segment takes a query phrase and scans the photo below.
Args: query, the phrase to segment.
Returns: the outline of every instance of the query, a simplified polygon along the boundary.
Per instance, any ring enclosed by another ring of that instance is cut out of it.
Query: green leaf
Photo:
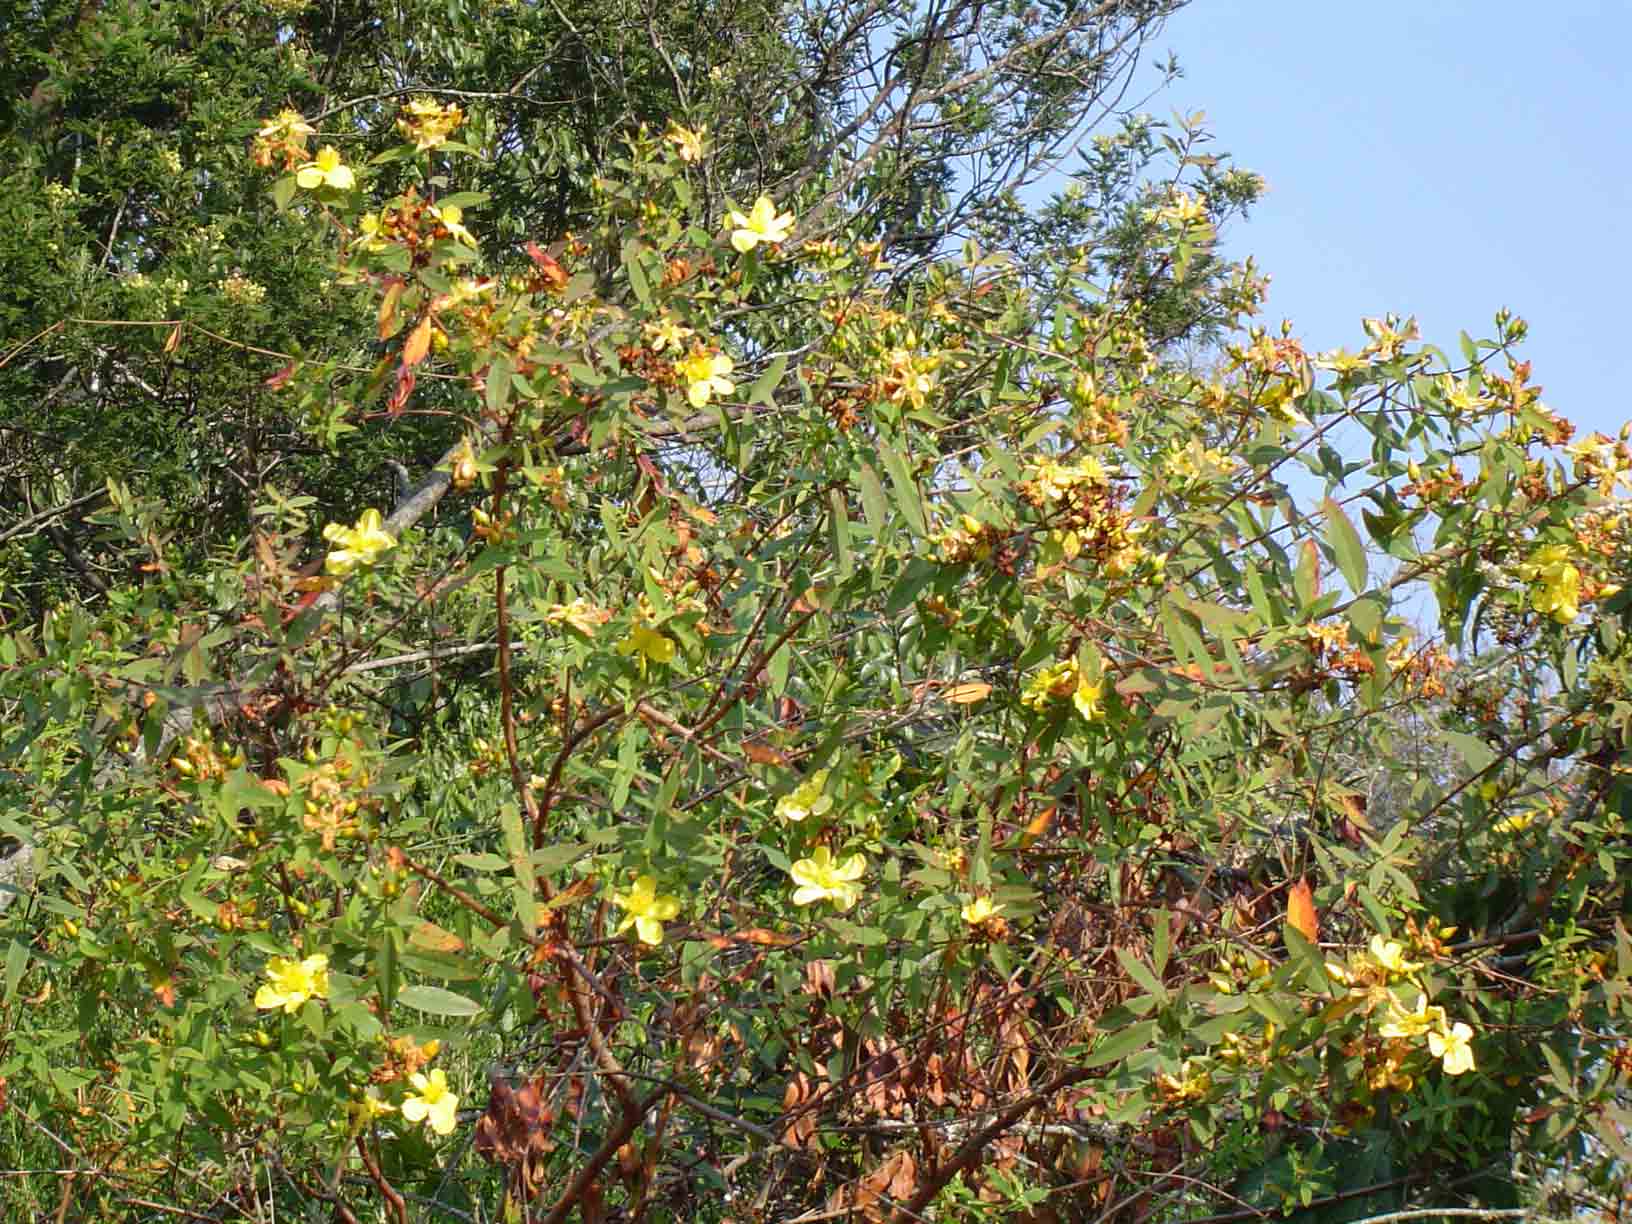
[[[1150,995],[1162,1004],[1166,1004],[1169,997],[1167,989],[1146,965],[1125,948],[1117,947],[1114,952],[1125,971]]]
[[[894,488],[896,506],[915,534],[922,536],[928,535],[927,524],[920,492],[916,482],[912,477],[902,454],[892,447],[881,447],[880,454]]]
[[[413,1008],[431,1015],[457,1017],[469,1017],[479,1015],[484,1010],[482,1005],[462,995],[442,988],[423,985],[416,985],[402,988],[396,999],[399,1005]]]
[[[874,539],[879,540],[885,536],[888,519],[887,503],[879,477],[871,465],[863,462],[859,468],[858,480],[865,516]]]
[[[277,211],[282,212],[287,209],[294,196],[297,189],[296,181],[294,175],[286,175],[276,180],[271,190],[272,198]]]
[[[1339,504],[1329,496],[1323,503],[1323,510],[1326,517],[1326,542],[1333,552],[1345,581],[1352,593],[1358,595],[1366,589],[1368,575],[1367,556],[1361,537]]]
[[[529,838],[518,805],[513,801],[506,801],[500,805],[499,815],[513,874],[513,893],[518,916],[529,937],[536,934],[535,908],[536,888]]]
[[[1151,1044],[1156,1033],[1157,1021],[1145,1020],[1131,1025],[1101,1040],[1089,1055],[1077,1065],[1086,1068],[1093,1068],[1124,1060],[1129,1056]]]
[[[774,404],[774,393],[784,376],[788,362],[787,354],[778,354],[768,365],[749,390],[748,401],[769,406]]]
[[[646,245],[633,237],[623,243],[622,254],[622,261],[631,287],[640,303],[650,309],[652,304],[650,283],[641,261],[641,257]]]
[[[15,993],[29,962],[30,956],[28,946],[20,941],[13,939],[8,946],[5,961],[3,994],[0,994],[0,1001],[9,1003]]]

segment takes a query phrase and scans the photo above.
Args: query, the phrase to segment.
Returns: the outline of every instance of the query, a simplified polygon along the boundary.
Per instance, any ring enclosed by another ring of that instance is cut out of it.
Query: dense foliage
[[[11,1200],[60,1219],[717,1220],[1352,1220],[1407,1206],[1614,1212],[1628,1153],[1627,716],[1627,443],[1573,433],[1538,397],[1511,314],[1446,354],[1398,318],[1369,320],[1354,350],[1317,354],[1257,320],[1263,281],[1217,254],[1217,230],[1260,186],[1209,149],[1200,116],[1158,123],[1118,101],[1168,3],[650,6],[113,3],[31,4],[3,34],[7,215],[0,337],[0,836],[0,1158]],[[1081,143],[1056,196],[1028,210],[1023,189]]]

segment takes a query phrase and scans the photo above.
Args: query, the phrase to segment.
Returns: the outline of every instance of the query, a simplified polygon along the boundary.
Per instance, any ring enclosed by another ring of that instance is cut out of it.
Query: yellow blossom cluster
[[[397,122],[398,131],[420,151],[432,149],[444,143],[463,122],[465,117],[459,105],[451,104],[444,107],[429,97],[416,97],[408,102]]]
[[[1531,602],[1536,611],[1549,616],[1560,624],[1570,624],[1578,617],[1581,597],[1581,572],[1573,562],[1571,550],[1566,545],[1545,545],[1532,554],[1530,558],[1518,567],[1518,576],[1532,586]]]
[[[1397,1040],[1414,1041],[1426,1038],[1430,1054],[1440,1060],[1446,1074],[1456,1076],[1474,1069],[1474,1059],[1471,1047],[1472,1028],[1464,1022],[1449,1023],[1444,1008],[1429,1006],[1425,995],[1419,995],[1415,1011],[1405,1011],[1396,1003],[1392,1005],[1387,1019],[1379,1031],[1383,1037]]]
[[[1083,720],[1094,722],[1104,717],[1103,682],[1090,682],[1074,658],[1043,667],[1029,678],[1021,695],[1021,703],[1032,710],[1047,711],[1056,702],[1069,699]]]
[[[277,165],[284,170],[291,170],[308,159],[307,140],[315,134],[315,129],[307,124],[300,113],[291,109],[285,109],[263,124],[253,141],[251,154],[253,162],[265,170]]]
[[[999,534],[998,529],[982,522],[971,514],[961,514],[956,525],[938,532],[935,539],[940,560],[946,564],[964,564],[983,561],[990,557],[994,543]]]
[[[898,404],[905,404],[914,409],[921,409],[936,387],[935,373],[941,362],[940,356],[915,353],[910,348],[896,347],[885,356],[889,364],[889,370],[880,381],[878,389],[882,397]]]
[[[704,140],[706,128],[689,129],[671,120],[663,138],[674,147],[676,153],[684,163],[692,163],[700,161],[704,154]]]
[[[1169,194],[1168,202],[1164,205],[1146,209],[1146,218],[1160,225],[1183,227],[1207,221],[1206,196],[1198,193],[1194,198],[1186,191],[1174,188]]]

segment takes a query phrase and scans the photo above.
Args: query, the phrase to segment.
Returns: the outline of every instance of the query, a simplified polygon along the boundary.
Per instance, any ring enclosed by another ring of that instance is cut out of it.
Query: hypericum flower
[[[281,139],[292,139],[303,143],[305,139],[315,134],[315,129],[305,122],[303,116],[293,109],[285,108],[272,119],[267,121],[258,132],[259,137],[266,140]]]
[[[1104,712],[1102,703],[1103,683],[1090,684],[1085,677],[1079,677],[1078,684],[1072,695],[1073,704],[1081,717],[1086,721],[1092,722],[1102,717]]]
[[[822,769],[813,774],[777,803],[775,813],[777,817],[794,822],[802,821],[808,816],[821,816],[831,809],[833,802],[832,796],[824,792],[830,770]]]
[[[396,540],[383,526],[382,516],[377,510],[369,509],[363,512],[354,528],[349,528],[339,524],[328,524],[323,530],[323,538],[341,546],[328,554],[325,561],[326,571],[332,575],[343,576],[359,566],[367,567],[373,564],[379,555],[395,546]]]
[[[323,954],[316,954],[299,961],[276,957],[270,959],[266,967],[269,982],[258,989],[254,1002],[257,1008],[264,1010],[282,1008],[288,1013],[295,1013],[308,999],[328,997],[328,957]]]
[[[628,635],[617,646],[618,653],[622,655],[637,653],[644,659],[660,665],[665,665],[672,661],[676,653],[676,643],[658,630],[644,623],[636,623],[631,628]]]
[[[858,881],[866,869],[865,859],[860,853],[836,863],[828,846],[819,846],[810,857],[794,862],[789,872],[797,887],[792,897],[794,904],[802,906],[826,899],[831,900],[840,911],[848,910],[859,900],[862,890]]]
[[[403,1117],[410,1122],[427,1121],[433,1131],[441,1135],[451,1134],[457,1123],[456,1112],[459,1098],[450,1091],[444,1071],[438,1068],[432,1070],[428,1076],[417,1072],[411,1075],[410,1080],[417,1093],[405,1096],[401,1109]]]
[[[671,121],[663,139],[675,146],[678,155],[682,161],[689,163],[700,160],[703,155],[703,140],[706,128],[689,129]]]
[[[727,376],[734,370],[734,362],[728,355],[694,347],[691,353],[676,364],[676,371],[687,384],[687,399],[694,408],[704,408],[714,395],[731,395],[736,386]]]
[[[1447,1030],[1431,1032],[1429,1036],[1430,1053],[1441,1060],[1445,1073],[1454,1076],[1474,1069],[1474,1060],[1470,1043],[1473,1031],[1466,1023],[1458,1022]]]
[[[1029,708],[1040,711],[1045,710],[1055,701],[1070,697],[1077,711],[1084,720],[1091,722],[1103,718],[1103,682],[1090,683],[1075,660],[1071,659],[1044,667],[1029,679],[1022,693],[1021,702]]]
[[[596,607],[582,597],[577,597],[569,604],[552,604],[545,612],[544,619],[549,622],[567,625],[585,637],[594,637],[599,625],[610,619],[611,612]]]
[[[1419,994],[1416,1009],[1407,1013],[1396,1004],[1391,1005],[1389,1016],[1379,1030],[1382,1037],[1394,1039],[1415,1039],[1427,1034],[1437,1026],[1443,1027],[1446,1018],[1443,1008],[1428,1006],[1425,995]]]
[[[300,168],[296,176],[297,185],[309,191],[323,185],[339,190],[349,190],[356,184],[353,172],[343,164],[340,152],[333,146],[325,146],[317,152],[315,159]]]
[[[1001,904],[994,904],[988,896],[978,896],[961,907],[962,920],[971,926],[982,926],[995,916],[1005,907]]]
[[[1381,935],[1374,935],[1370,941],[1369,949],[1371,956],[1376,963],[1391,974],[1402,975],[1412,972],[1420,968],[1420,964],[1406,961],[1402,945],[1395,941],[1385,941]]]
[[[350,1107],[352,1113],[358,1122],[365,1125],[386,1114],[396,1112],[396,1107],[377,1095],[373,1089],[369,1089],[363,1097],[353,1102]]]
[[[667,349],[677,353],[683,345],[684,341],[693,335],[693,330],[682,325],[672,318],[664,318],[657,323],[648,322],[643,325],[643,330],[650,348],[653,352],[661,352]]]
[[[1534,809],[1517,813],[1498,822],[1493,827],[1494,832],[1505,834],[1512,834],[1520,832],[1534,823],[1544,812]]]
[[[1537,550],[1528,561],[1518,567],[1519,577],[1536,585],[1532,592],[1532,605],[1537,611],[1550,616],[1559,624],[1569,624],[1579,616],[1581,574],[1579,570],[1570,560],[1570,550],[1565,545],[1548,545]]]
[[[747,253],[760,243],[779,243],[789,238],[795,218],[791,212],[779,214],[770,196],[760,195],[748,215],[734,210],[730,214],[730,223],[734,227],[731,237],[731,244],[739,253]]]
[[[463,122],[464,115],[457,103],[443,107],[427,96],[411,100],[404,108],[403,115],[396,123],[400,133],[415,144],[416,150],[423,151],[437,147]]]
[[[657,894],[655,876],[641,874],[627,893],[613,892],[612,902],[626,912],[613,934],[621,934],[633,925],[641,942],[654,947],[663,943],[663,922],[677,916],[681,904],[676,897]]]
[[[1203,1071],[1192,1074],[1190,1061],[1181,1063],[1177,1076],[1163,1071],[1156,1076],[1157,1089],[1169,1105],[1180,1105],[1205,1097],[1211,1087],[1210,1075]]]
[[[440,206],[430,206],[428,210],[442,225],[455,240],[475,248],[478,244],[476,238],[462,223],[463,212],[460,206],[451,204]]]

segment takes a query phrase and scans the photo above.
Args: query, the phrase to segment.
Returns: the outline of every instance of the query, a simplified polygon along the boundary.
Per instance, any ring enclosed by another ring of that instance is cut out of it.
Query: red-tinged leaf
[[[263,385],[272,390],[279,390],[291,379],[298,368],[299,362],[292,362],[269,377],[264,381]]]
[[[423,361],[429,351],[434,325],[430,316],[426,315],[415,327],[404,344],[402,352],[402,360],[404,367],[412,367]]]
[[[393,419],[403,411],[416,383],[416,375],[412,369],[405,366],[400,369],[397,384],[387,404],[387,408]]]
[[[791,766],[789,760],[782,752],[771,746],[745,741],[742,745],[743,754],[751,763],[763,765],[775,765],[785,767]]]
[[[1300,878],[1288,891],[1286,922],[1297,930],[1311,943],[1318,943],[1318,917],[1313,901],[1311,888],[1307,880]]]
[[[564,288],[568,281],[568,277],[564,268],[553,256],[539,247],[536,243],[529,241],[524,248],[534,263],[544,287],[550,291],[557,292]]]

